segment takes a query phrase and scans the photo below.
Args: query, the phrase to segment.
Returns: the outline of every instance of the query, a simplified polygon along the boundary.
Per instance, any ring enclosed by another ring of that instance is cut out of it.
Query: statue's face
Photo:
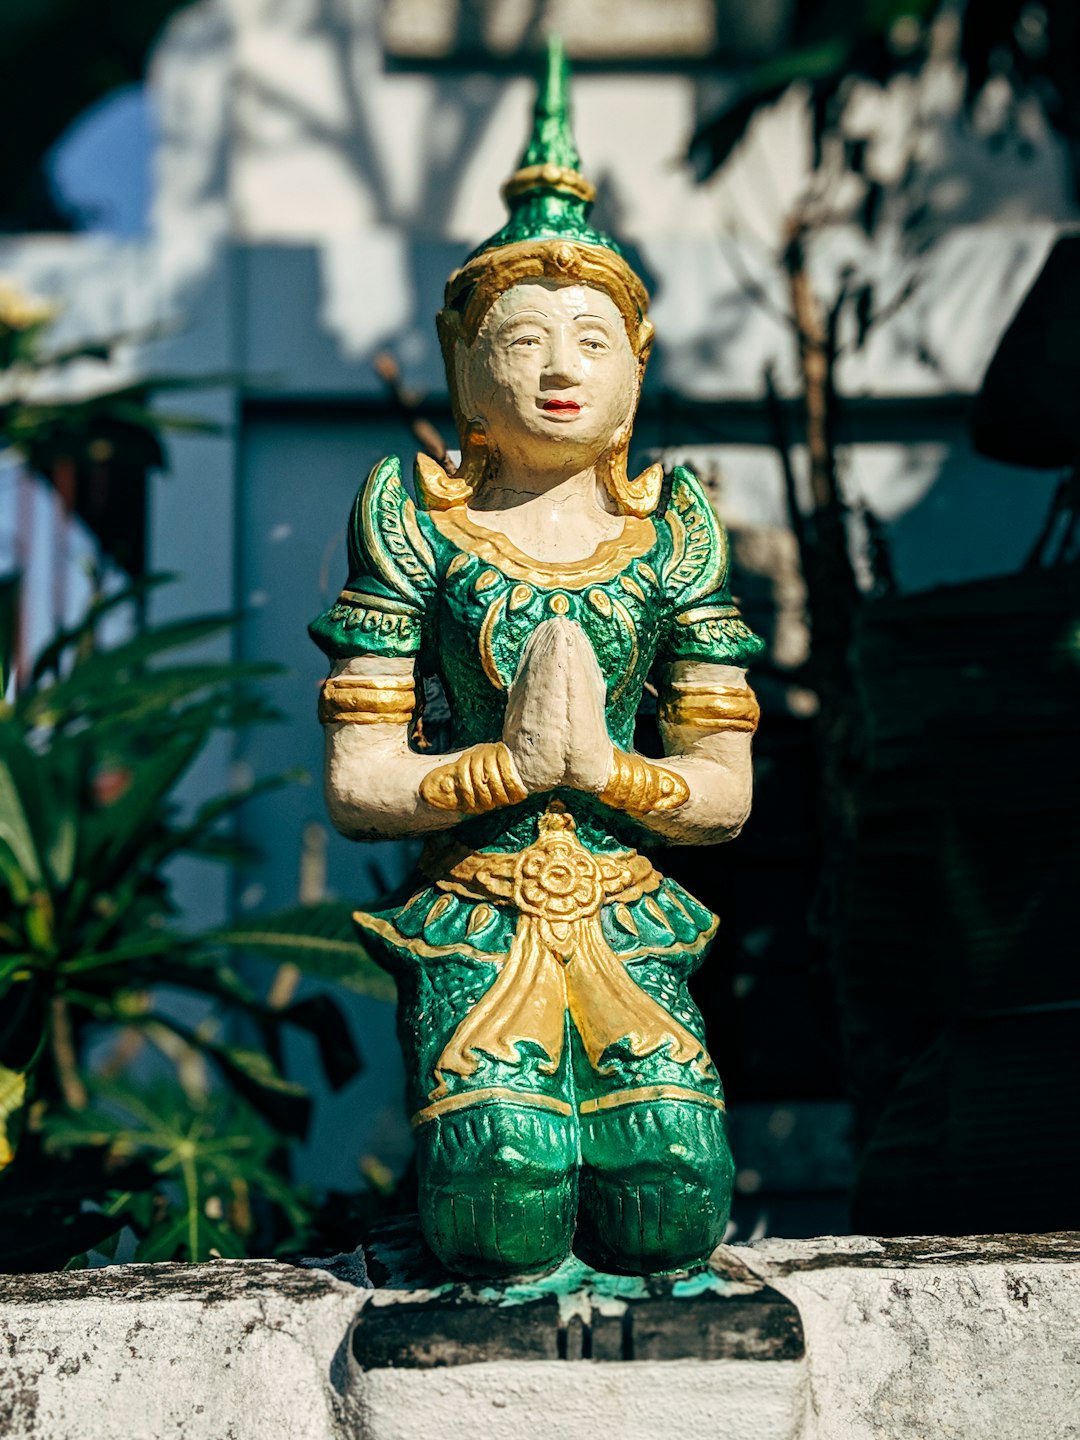
[[[546,281],[527,281],[503,293],[487,313],[476,340],[459,358],[460,396],[466,419],[482,419],[490,446],[519,465],[592,464],[610,447],[615,436],[631,420],[637,397],[638,367],[618,307],[604,291],[578,284],[560,285]]]

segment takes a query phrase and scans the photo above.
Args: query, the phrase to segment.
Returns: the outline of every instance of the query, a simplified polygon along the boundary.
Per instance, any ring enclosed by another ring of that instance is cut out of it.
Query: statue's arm
[[[320,696],[320,717],[325,728],[325,786],[330,817],[342,833],[355,839],[407,837],[448,828],[464,817],[518,801],[526,796],[506,746],[498,741],[428,758],[409,747],[409,730],[416,711],[416,667],[437,593],[436,559],[413,504],[402,487],[400,459],[393,455],[379,462],[357,494],[347,529],[348,585],[308,629],[333,666]]]
[[[742,667],[682,660],[667,667],[660,699],[659,722],[666,757],[657,767],[681,778],[688,792],[687,798],[673,810],[658,809],[638,815],[639,823],[669,842],[683,844],[714,844],[736,836],[750,813],[752,794],[751,741],[757,718],[757,703]]]
[[[428,756],[409,748],[409,727],[415,712],[414,662],[408,658],[362,655],[337,662],[323,688],[320,711],[325,731],[325,790],[329,814],[337,830],[352,839],[404,838],[432,833],[460,822],[465,815],[476,814],[518,802],[527,795],[506,745],[497,742]]]

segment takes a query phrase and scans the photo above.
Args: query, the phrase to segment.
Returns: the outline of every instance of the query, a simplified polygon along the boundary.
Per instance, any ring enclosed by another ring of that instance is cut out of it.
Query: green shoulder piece
[[[674,470],[670,501],[663,518],[670,535],[670,551],[663,569],[663,583],[672,611],[666,644],[662,648],[663,658],[671,661],[683,659],[744,666],[765,648],[764,643],[743,621],[729,591],[729,548],[726,533],[694,472],[681,465]]]
[[[727,538],[696,475],[686,466],[674,468],[672,487],[664,521],[670,533],[671,547],[662,578],[666,594],[680,607],[693,604],[705,597],[727,589],[729,558]]]
[[[418,522],[415,507],[402,485],[400,458],[391,455],[376,465],[357,494],[350,517],[347,536],[349,579],[334,604],[309,626],[309,633],[324,652],[334,659],[369,653],[398,657],[415,655],[421,646],[424,613],[435,592],[435,558]]]

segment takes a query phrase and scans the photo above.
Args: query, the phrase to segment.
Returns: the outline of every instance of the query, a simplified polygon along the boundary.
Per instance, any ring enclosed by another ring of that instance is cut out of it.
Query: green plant
[[[236,1255],[303,1234],[307,1203],[283,1178],[281,1147],[305,1134],[311,1100],[276,1064],[283,1026],[301,1027],[315,1036],[330,1086],[347,1084],[361,1066],[344,1017],[329,993],[283,1004],[273,1000],[273,969],[251,961],[241,975],[230,959],[237,948],[386,999],[393,988],[352,937],[349,905],[330,901],[195,935],[182,931],[170,899],[167,864],[181,854],[232,864],[249,856],[229,831],[229,820],[245,800],[298,777],[276,776],[206,801],[192,817],[181,814],[175,790],[214,734],[275,719],[257,684],[272,668],[203,659],[166,663],[168,657],[227,631],[235,617],[217,615],[147,627],[113,648],[98,648],[97,635],[107,613],[134,608],[161,576],[96,601],[82,622],[52,639],[13,703],[0,705],[0,1165],[9,1164],[0,1186],[0,1269],[61,1263],[130,1225],[139,1237],[138,1258],[206,1258],[212,1251]],[[205,1018],[195,1023],[177,1018],[176,992],[204,999]],[[61,1179],[76,1150],[94,1173],[70,1190]],[[91,1030],[99,1064],[87,1066],[85,1039]],[[18,1155],[20,1135],[29,1130],[29,1150]],[[234,1040],[238,1018],[246,1038]]]

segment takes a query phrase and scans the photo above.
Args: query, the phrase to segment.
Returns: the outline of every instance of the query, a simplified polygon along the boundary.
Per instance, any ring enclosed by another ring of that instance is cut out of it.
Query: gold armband
[[[760,706],[752,689],[745,687],[676,685],[666,689],[660,702],[659,717],[661,723],[668,726],[688,726],[706,732],[729,730],[753,733],[757,729],[760,716]]]
[[[632,815],[642,815],[673,810],[685,803],[690,793],[688,785],[682,777],[651,762],[636,754],[615,750],[613,772],[599,795],[599,799],[613,808],[621,810]]]
[[[415,706],[415,686],[413,678],[399,675],[362,675],[344,674],[327,679],[320,688],[319,717],[322,724],[341,723],[406,725],[412,720]]]
[[[475,745],[466,751],[456,761],[434,769],[425,777],[420,786],[421,797],[435,808],[470,814],[478,814],[517,803],[527,798],[528,793],[517,775],[510,752],[502,741]]]

